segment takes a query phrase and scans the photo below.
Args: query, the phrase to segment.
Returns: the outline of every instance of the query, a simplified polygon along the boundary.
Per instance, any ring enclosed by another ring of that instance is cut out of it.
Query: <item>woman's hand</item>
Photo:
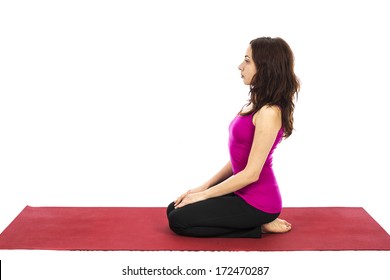
[[[207,198],[204,192],[193,192],[189,191],[179,197],[175,202],[175,208],[180,208],[185,206],[191,204],[201,201],[206,200]]]
[[[179,196],[174,202],[174,205],[175,207],[182,202],[182,201],[191,191],[192,190],[188,190],[188,191]]]
[[[200,186],[196,188],[192,189],[191,189],[181,195],[174,201],[175,203],[175,208],[188,194],[192,193],[196,193],[201,192],[207,189],[207,186],[203,185]]]

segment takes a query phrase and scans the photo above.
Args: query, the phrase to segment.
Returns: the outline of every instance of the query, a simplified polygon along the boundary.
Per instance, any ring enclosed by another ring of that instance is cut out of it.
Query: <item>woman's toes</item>
[[[265,233],[282,233],[287,232],[291,230],[291,224],[284,220],[280,219],[277,219],[267,224],[264,224],[262,227],[262,231]]]

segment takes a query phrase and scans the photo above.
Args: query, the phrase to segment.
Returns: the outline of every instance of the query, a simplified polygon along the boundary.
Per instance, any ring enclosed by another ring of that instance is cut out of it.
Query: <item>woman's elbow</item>
[[[243,175],[244,179],[247,183],[248,184],[254,183],[255,182],[259,180],[260,174],[260,173],[255,171],[251,171],[247,170],[246,172],[244,169]]]

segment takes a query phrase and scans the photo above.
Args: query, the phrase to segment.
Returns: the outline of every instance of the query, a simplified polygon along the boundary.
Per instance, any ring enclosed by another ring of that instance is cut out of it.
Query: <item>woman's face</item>
[[[240,64],[238,68],[241,72],[241,78],[242,78],[245,85],[250,85],[253,77],[255,74],[257,70],[254,62],[252,58],[252,50],[251,46],[249,46],[246,51],[245,58],[244,56],[244,61]]]

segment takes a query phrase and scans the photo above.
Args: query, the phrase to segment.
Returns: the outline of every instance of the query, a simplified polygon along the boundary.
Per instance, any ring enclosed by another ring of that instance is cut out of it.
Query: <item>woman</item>
[[[282,204],[278,186],[272,167],[272,153],[282,139],[290,136],[293,130],[294,97],[299,93],[299,81],[294,72],[294,56],[288,44],[281,38],[262,37],[251,41],[245,55],[244,60],[239,66],[244,84],[250,86],[248,105],[247,103],[229,125],[229,143],[230,161],[216,174],[204,184],[181,195],[167,207],[167,214],[170,227],[176,234],[199,237],[240,237],[259,238],[264,233],[281,233],[291,231],[291,224],[278,218],[282,208]]]

